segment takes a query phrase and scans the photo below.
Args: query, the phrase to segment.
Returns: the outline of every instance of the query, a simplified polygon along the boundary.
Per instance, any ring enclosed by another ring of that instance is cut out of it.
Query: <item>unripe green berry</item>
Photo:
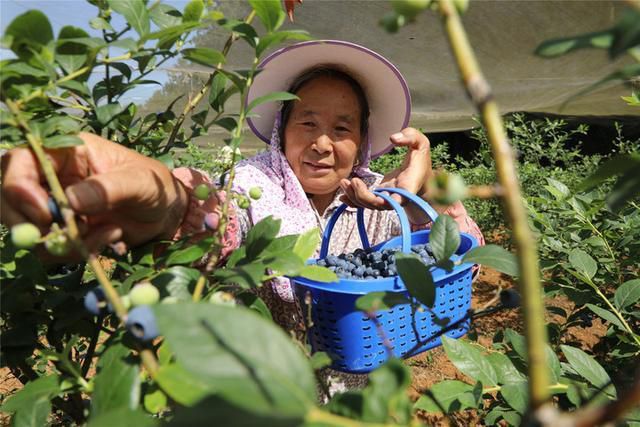
[[[459,14],[461,14],[465,13],[468,8],[469,2],[469,0],[453,0],[453,2]]]
[[[150,283],[140,283],[132,288],[129,293],[129,296],[132,306],[149,305],[155,304],[159,301],[160,297],[160,293],[158,289]]]
[[[461,176],[457,174],[439,173],[433,181],[435,195],[434,200],[440,204],[449,205],[465,198],[467,194],[467,188]]]
[[[121,301],[125,309],[128,310],[131,308],[131,301],[129,295],[123,295],[119,298],[121,298]]]
[[[39,229],[34,225],[30,223],[23,223],[13,226],[11,229],[11,238],[14,245],[19,248],[29,249],[37,244],[41,236]]]
[[[45,243],[45,247],[47,251],[51,254],[55,256],[64,256],[69,253],[71,247],[71,243],[66,235],[61,233],[51,234],[46,237]]]
[[[221,291],[217,291],[212,294],[209,300],[210,303],[218,305],[235,306],[236,302],[233,295],[227,292]]]
[[[247,198],[243,196],[239,196],[237,199],[237,203],[239,208],[244,209],[248,209],[250,206],[250,202]]]
[[[178,298],[174,296],[167,296],[161,300],[161,304],[174,304],[178,302],[179,302]]]
[[[396,33],[400,27],[404,26],[406,20],[404,15],[400,15],[394,12],[385,15],[380,22],[380,24],[387,32],[392,33]]]
[[[252,187],[249,191],[249,195],[252,199],[257,200],[261,198],[262,194],[262,190],[261,188],[256,186],[257,187]]]
[[[199,184],[199,185],[195,187],[193,193],[196,198],[200,200],[207,200],[209,197],[210,192],[210,188],[209,185],[205,184]]]
[[[410,21],[414,19],[417,14],[429,7],[431,0],[392,0],[391,3],[393,8],[396,13],[405,17]]]

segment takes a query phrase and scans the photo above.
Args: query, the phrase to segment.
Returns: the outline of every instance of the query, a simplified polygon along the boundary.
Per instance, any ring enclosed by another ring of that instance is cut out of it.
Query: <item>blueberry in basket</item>
[[[351,253],[336,255],[330,255],[317,261],[318,266],[326,267],[334,272],[339,278],[371,280],[386,277],[397,276],[397,271],[395,254],[402,250],[399,248],[387,248],[380,251],[375,251],[371,249],[363,249],[359,248]],[[434,264],[436,261],[429,243],[412,245],[411,251],[420,257],[426,265]]]

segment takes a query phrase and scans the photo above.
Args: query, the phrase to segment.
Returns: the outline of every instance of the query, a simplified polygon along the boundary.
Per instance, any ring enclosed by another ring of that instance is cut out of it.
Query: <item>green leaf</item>
[[[318,370],[327,367],[331,365],[332,361],[326,352],[319,351],[315,353],[311,356],[310,361],[311,365],[314,370]]]
[[[459,228],[456,222],[450,216],[442,214],[438,216],[431,229],[429,240],[432,249],[437,261],[440,261],[448,259],[453,255],[460,245],[460,237]]]
[[[20,59],[27,60],[33,56],[32,50],[39,51],[53,39],[53,31],[50,23],[46,15],[42,12],[38,10],[30,10],[16,17],[5,30],[4,37],[11,36],[11,49]]]
[[[497,375],[498,383],[503,384],[525,381],[525,377],[518,371],[511,360],[505,354],[497,352],[493,352],[488,354],[486,358],[493,367]]]
[[[140,378],[138,365],[127,359],[130,355],[130,350],[121,343],[117,343],[108,348],[102,356],[98,364],[98,373],[95,377],[95,384],[91,404],[91,418],[95,418],[114,410],[123,408],[130,410],[136,410],[140,397]]]
[[[200,20],[204,9],[204,5],[203,0],[191,0],[185,7],[182,19],[184,23],[185,22],[196,22]]]
[[[235,20],[227,20],[222,24],[223,28],[227,29],[233,32],[235,35],[240,37],[246,41],[251,47],[255,47],[258,39],[258,36],[254,28],[249,24],[243,21]]]
[[[224,64],[226,59],[224,55],[219,51],[211,48],[190,48],[186,49],[182,49],[182,53],[185,58],[193,62],[203,65],[212,67],[216,67],[220,64]]]
[[[228,79],[224,74],[216,72],[213,77],[210,89],[209,96],[209,103],[212,108],[217,112],[222,111],[225,103],[224,94],[226,90],[226,86]]]
[[[187,300],[191,299],[192,292],[195,287],[195,284],[200,275],[199,270],[182,266],[174,266],[163,271],[152,279],[151,283],[159,289],[160,289],[163,296],[166,293],[181,300]]]
[[[625,327],[618,317],[613,313],[607,310],[592,304],[586,304],[587,309],[588,308],[597,315],[603,319],[617,326],[620,330],[625,331],[626,329]]]
[[[206,398],[192,408],[179,408],[168,426],[173,427],[213,426],[236,427],[267,426],[272,427],[297,427],[305,424],[302,414],[287,414],[274,409],[256,409],[247,404],[231,401],[220,396],[214,395]]]
[[[565,184],[561,182],[551,178],[547,178],[547,182],[549,183],[551,188],[556,190],[558,195],[557,200],[562,200],[567,198],[571,196],[571,192]],[[544,187],[549,189],[549,186]]]
[[[586,353],[580,349],[564,345],[560,345],[562,351],[566,357],[569,364],[580,376],[584,378],[597,388],[602,388],[610,383],[610,377],[598,362]],[[610,384],[603,390],[606,394],[612,397],[616,398],[616,391],[614,386]]]
[[[247,258],[251,260],[256,259],[269,245],[276,237],[280,229],[281,223],[281,219],[274,219],[273,216],[268,216],[260,221],[251,228],[247,234],[245,246],[246,246],[246,250]]]
[[[69,147],[76,146],[84,144],[83,140],[78,137],[74,135],[58,135],[56,136],[48,137],[43,141],[43,145],[47,148],[53,149],[58,148]]]
[[[560,381],[562,372],[561,365],[557,355],[556,354],[549,344],[545,344],[545,355],[547,367],[548,367],[549,379],[552,383],[557,383]]]
[[[91,28],[98,30],[106,30],[113,31],[113,28],[110,23],[103,18],[99,17],[95,17],[89,21]]]
[[[545,41],[538,46],[535,51],[536,55],[549,58],[560,56],[575,50],[585,48],[609,48],[613,40],[613,34],[611,30],[594,32],[576,36],[549,40]]]
[[[573,249],[569,254],[569,261],[573,268],[581,274],[588,278],[589,280],[593,278],[597,271],[597,265],[595,261],[589,254],[584,251],[580,249]]]
[[[150,29],[150,19],[144,0],[108,0],[109,5],[113,11],[122,15],[130,26],[142,37],[149,33]]]
[[[463,410],[476,407],[477,403],[473,393],[474,386],[455,380],[445,380],[433,385],[429,390],[430,394],[423,395],[418,399],[414,405],[414,409],[418,409],[433,413],[438,413],[444,411],[446,413],[458,412]]]
[[[104,126],[110,122],[118,115],[124,111],[125,107],[124,107],[118,103],[112,103],[108,104],[102,105],[95,109],[96,117],[99,123]]]
[[[272,320],[272,315],[268,307],[264,301],[253,292],[249,291],[245,291],[236,295],[236,299],[242,302],[244,306],[257,312],[262,316],[267,319]]]
[[[419,301],[428,307],[432,307],[435,301],[436,291],[435,285],[429,269],[418,256],[412,253],[410,254],[396,253],[396,262],[398,273],[409,293]]]
[[[88,427],[111,427],[115,426],[122,427],[151,427],[159,425],[158,420],[153,418],[150,416],[139,410],[133,410],[122,407],[101,414],[95,417],[91,417],[88,423]]]
[[[561,109],[569,103],[577,98],[593,91],[606,83],[617,80],[623,81],[627,81],[636,76],[640,75],[640,63],[638,64],[633,64],[627,65],[616,71],[608,75],[584,89],[575,94],[570,97],[561,105]]]
[[[143,401],[144,407],[146,411],[153,414],[157,414],[167,407],[167,403],[168,403],[166,394],[160,389],[156,389],[151,392],[147,392],[144,396]]]
[[[217,394],[229,402],[240,405],[254,412],[277,409],[285,416],[303,415],[315,402],[315,379],[307,359],[280,328],[250,310],[240,307],[228,307],[208,304],[178,303],[179,304],[153,306],[159,328],[182,366],[188,371],[216,389]]]
[[[486,359],[479,349],[472,345],[462,340],[453,339],[442,335],[442,341],[446,354],[455,366],[466,375],[480,382],[484,385],[491,386],[496,386],[498,383],[497,375],[492,365]]]
[[[57,84],[58,87],[69,90],[75,93],[88,98],[90,95],[90,93],[86,83],[82,82],[76,81],[71,80],[71,81],[62,82]]]
[[[10,413],[31,412],[32,406],[37,402],[44,400],[48,401],[60,392],[60,388],[59,383],[60,379],[58,375],[48,375],[29,382],[20,390],[6,399],[0,409],[4,412]]]
[[[269,102],[275,102],[291,100],[297,100],[300,98],[294,94],[287,92],[273,92],[262,96],[255,99],[249,104],[248,108],[248,112],[250,112],[259,105]]]
[[[209,394],[213,392],[215,386],[206,382],[196,375],[187,370],[178,363],[166,365],[160,367],[154,379],[171,398],[181,405],[188,406],[192,406]]]
[[[11,418],[11,425],[15,427],[40,427],[46,425],[52,408],[51,402],[49,398],[44,396],[42,396],[32,402],[28,410],[20,410]]]
[[[79,69],[84,65],[88,58],[88,49],[86,45],[67,41],[64,39],[84,38],[90,36],[83,29],[71,26],[65,26],[60,31],[58,38],[58,44],[56,50],[56,61],[59,63],[66,73],[70,73]]]
[[[262,283],[263,278],[265,274],[265,265],[261,262],[254,262],[256,263],[242,265],[230,268],[217,269],[213,274],[217,281],[227,284],[236,284],[244,288],[254,288],[259,287]]]
[[[293,251],[301,260],[305,261],[311,258],[315,253],[318,246],[320,242],[320,236],[319,229],[315,227],[311,229],[298,236]]]
[[[358,310],[368,312],[374,312],[380,310],[387,310],[392,308],[397,305],[406,304],[410,304],[411,302],[403,293],[395,292],[385,292],[381,291],[379,292],[370,292],[365,295],[358,298],[355,303],[355,306]]]
[[[506,274],[516,277],[519,275],[519,270],[516,255],[497,245],[489,244],[488,245],[476,247],[467,252],[462,258],[462,262],[477,263],[491,268]]]
[[[516,383],[510,383],[502,386],[500,392],[507,403],[510,406],[520,414],[525,414],[528,406],[528,391],[526,382],[518,382]]]
[[[167,266],[182,264],[189,264],[193,262],[202,258],[206,254],[206,249],[202,247],[196,246],[189,246],[189,247],[172,252],[169,256],[166,261]]]
[[[617,176],[621,174],[625,174],[630,171],[637,170],[640,166],[640,156],[636,153],[620,155],[614,157],[600,165],[594,173],[582,181],[578,189],[580,191],[590,190],[610,177]]]
[[[172,6],[164,3],[156,4],[149,12],[150,18],[160,29],[165,29],[170,27],[174,27],[182,22],[182,13]]]
[[[407,389],[411,382],[411,376],[409,368],[400,360],[396,358],[390,358],[384,365],[369,374],[369,383],[363,392],[363,406],[362,420],[366,422],[382,422],[393,421],[401,425],[407,425],[411,417],[411,403],[408,398]]]
[[[281,43],[287,40],[298,40],[303,41],[312,39],[306,31],[298,30],[292,30],[290,31],[281,31],[267,34],[261,37],[256,48],[256,56],[259,57],[270,47]]]
[[[338,278],[335,273],[330,270],[326,268],[315,265],[304,265],[299,271],[298,275],[305,278],[316,281],[329,283],[338,281]]]
[[[250,4],[263,24],[268,33],[278,29],[284,21],[285,17],[285,13],[282,8],[281,1],[279,0],[249,0]]]
[[[617,212],[624,207],[627,201],[632,200],[640,194],[640,170],[636,169],[627,173],[620,177],[611,190],[607,198],[607,204],[613,212]]]
[[[640,300],[640,279],[634,279],[626,282],[621,285],[616,291],[614,297],[614,302],[617,308],[621,310],[636,303]]]

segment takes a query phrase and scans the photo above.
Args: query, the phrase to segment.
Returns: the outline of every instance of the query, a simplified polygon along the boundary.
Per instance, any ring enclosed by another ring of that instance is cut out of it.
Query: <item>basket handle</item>
[[[402,251],[408,254],[411,250],[411,230],[409,222],[405,212],[401,205],[389,195],[384,193],[396,193],[406,198],[420,207],[434,222],[438,215],[436,212],[428,203],[418,196],[403,189],[393,188],[379,188],[372,191],[373,193],[387,201],[396,212],[399,218],[401,228],[402,244]],[[333,229],[339,217],[348,206],[343,204],[336,209],[331,217],[323,233],[320,254],[320,258],[325,258],[328,253],[329,243]],[[364,220],[364,210],[360,206],[357,210],[357,223],[360,239],[364,249],[371,247],[367,236]]]

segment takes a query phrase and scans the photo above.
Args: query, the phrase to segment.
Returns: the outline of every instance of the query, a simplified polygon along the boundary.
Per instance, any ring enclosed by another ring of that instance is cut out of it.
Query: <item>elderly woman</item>
[[[235,207],[227,235],[227,249],[237,247],[251,226],[269,215],[282,219],[281,235],[300,233],[315,227],[322,229],[335,209],[344,201],[351,206],[340,218],[334,229],[330,252],[338,254],[354,250],[360,244],[356,223],[356,206],[368,208],[365,215],[368,236],[373,244],[397,235],[400,229],[396,214],[371,189],[385,186],[400,187],[424,197],[431,172],[430,145],[425,135],[407,125],[410,114],[409,90],[399,71],[385,58],[361,46],[341,41],[315,41],[301,43],[279,50],[264,60],[249,94],[250,101],[270,92],[286,90],[300,98],[280,104],[268,103],[259,106],[248,124],[259,137],[269,143],[269,150],[238,164],[233,190],[243,193],[256,186],[261,187],[263,196],[246,210]],[[154,239],[167,238],[203,231],[205,222],[214,227],[218,221],[219,200],[215,196],[202,203],[190,194],[199,183],[212,181],[203,172],[182,168],[170,171],[161,163],[94,135],[82,134],[86,145],[49,152],[73,209],[87,218],[86,243],[94,248],[119,240],[135,245]],[[9,225],[27,221],[46,229],[52,219],[47,208],[47,193],[32,153],[25,149],[15,149],[3,156],[2,221]],[[296,329],[300,320],[288,280],[281,280],[262,288],[261,294],[267,301],[277,322],[288,329]],[[370,160],[388,151],[394,146],[407,147],[408,153],[401,166],[384,177],[367,169]],[[459,202],[451,206],[435,207],[456,219],[462,231],[472,234],[482,243],[482,234]],[[414,228],[426,227],[430,219],[408,203],[405,209]]]

